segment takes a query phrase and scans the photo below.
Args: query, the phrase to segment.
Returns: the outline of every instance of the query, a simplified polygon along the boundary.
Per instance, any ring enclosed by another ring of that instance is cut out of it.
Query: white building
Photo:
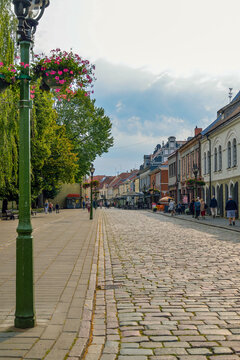
[[[202,132],[201,149],[201,159],[202,173],[205,183],[205,199],[209,206],[210,198],[214,194],[218,202],[218,212],[221,216],[225,216],[225,206],[228,196],[231,195],[238,205],[240,203],[239,192],[238,188],[240,179],[240,91],[230,104],[219,110],[217,119],[208,127]]]

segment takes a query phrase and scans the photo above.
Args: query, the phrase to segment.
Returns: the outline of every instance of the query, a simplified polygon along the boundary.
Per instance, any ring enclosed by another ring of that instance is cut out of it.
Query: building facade
[[[221,216],[225,216],[225,204],[230,194],[239,206],[240,201],[239,194],[240,168],[240,97],[238,93],[231,103],[218,111],[217,118],[208,128],[203,131],[203,136],[201,142],[201,153],[202,173],[206,184],[205,187],[205,199],[208,204],[212,196],[214,194],[218,202],[218,214]]]

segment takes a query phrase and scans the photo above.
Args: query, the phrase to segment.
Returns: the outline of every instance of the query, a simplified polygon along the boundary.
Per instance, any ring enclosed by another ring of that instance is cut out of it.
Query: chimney
[[[194,130],[194,135],[196,136],[202,132],[202,128],[198,128],[197,125]]]

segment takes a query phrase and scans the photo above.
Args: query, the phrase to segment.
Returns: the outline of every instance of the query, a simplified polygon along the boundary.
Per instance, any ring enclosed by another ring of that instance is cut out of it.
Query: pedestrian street
[[[209,227],[144,211],[106,209],[102,213],[96,298],[96,304],[93,319],[91,340],[85,356],[86,360],[99,359],[106,360],[123,359],[142,360],[152,359],[173,360],[240,360],[240,245],[238,233],[219,228]]]

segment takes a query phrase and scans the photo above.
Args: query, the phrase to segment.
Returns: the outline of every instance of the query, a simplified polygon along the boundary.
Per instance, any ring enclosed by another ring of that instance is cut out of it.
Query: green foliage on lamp
[[[92,181],[91,182],[93,187],[97,188],[99,185],[99,181],[98,180],[94,180]]]
[[[86,182],[82,184],[82,186],[85,190],[86,189],[90,187],[90,183]]]
[[[202,180],[188,179],[186,182],[188,186],[194,186],[194,184],[197,184],[199,186],[204,186],[205,184],[206,183]]]

